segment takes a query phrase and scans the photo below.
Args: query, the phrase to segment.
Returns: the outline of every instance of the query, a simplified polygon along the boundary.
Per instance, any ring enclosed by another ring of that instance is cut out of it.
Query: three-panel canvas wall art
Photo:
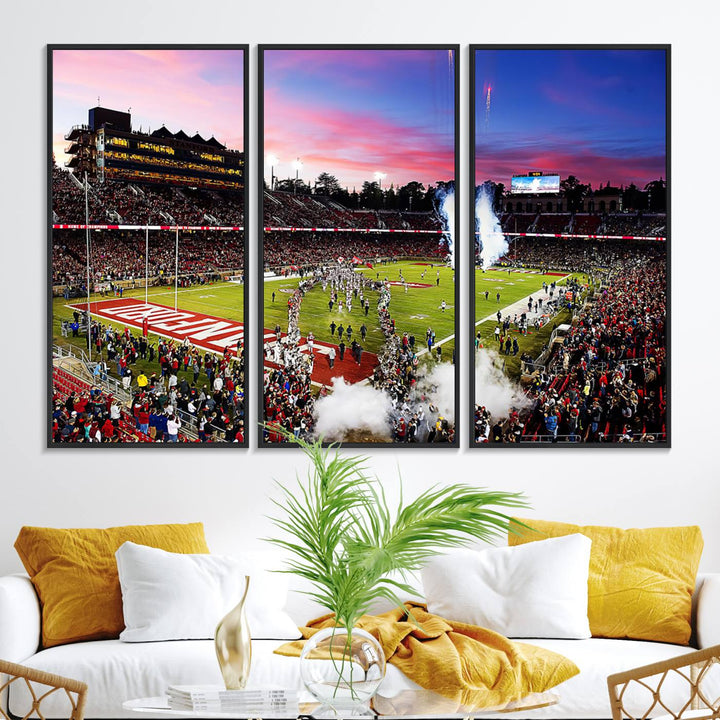
[[[460,78],[460,46],[261,45],[256,49],[257,97],[249,97],[249,46],[51,46],[48,52],[48,446],[178,447],[293,447],[295,438],[354,447],[669,447],[668,198],[669,46],[470,46],[469,79]],[[469,128],[468,170],[460,176],[460,129]],[[469,118],[459,118],[460,94],[469,95]],[[257,138],[249,136],[249,115],[257,116]]]

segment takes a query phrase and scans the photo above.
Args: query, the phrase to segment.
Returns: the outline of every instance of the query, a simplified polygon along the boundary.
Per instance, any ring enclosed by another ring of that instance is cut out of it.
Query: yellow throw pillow
[[[515,525],[518,534],[511,532],[508,537],[510,546],[547,538],[580,533],[592,540],[588,586],[588,614],[592,635],[613,638],[629,638],[687,645],[691,634],[691,600],[703,546],[702,534],[698,526],[630,529],[596,526],[582,526],[548,521],[521,519],[531,530]]]
[[[72,642],[117,638],[124,627],[121,591],[114,552],[125,542],[129,541],[177,553],[209,553],[202,523],[115,527],[106,529],[62,529],[31,527],[22,528],[14,545],[37,591],[42,609],[42,644],[45,648]]]

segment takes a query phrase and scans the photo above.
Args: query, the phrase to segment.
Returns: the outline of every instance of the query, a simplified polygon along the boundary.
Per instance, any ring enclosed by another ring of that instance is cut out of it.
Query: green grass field
[[[504,309],[531,295],[534,299],[542,289],[543,282],[550,284],[554,281],[564,284],[565,278],[557,275],[529,274],[513,272],[509,273],[505,270],[489,270],[485,272],[476,268],[475,273],[475,332],[480,332],[484,348],[497,349],[498,345],[494,339],[493,333],[497,323],[495,315],[499,309],[504,317],[509,312]],[[517,337],[519,348],[517,356],[503,356],[505,363],[505,373],[516,380],[520,373],[520,357],[524,351],[535,357],[539,354],[552,333],[553,327],[569,321],[571,316],[569,311],[561,311],[552,321],[537,331],[530,327],[527,335],[513,333],[513,337]],[[574,275],[582,282],[585,278],[583,274]],[[495,299],[498,292],[500,293],[500,303]],[[485,291],[489,293],[486,300]]]
[[[426,329],[430,326],[436,332],[436,342],[448,339],[442,346],[444,362],[451,360],[455,345],[454,271],[446,266],[432,266],[403,262],[368,268],[363,267],[360,271],[371,279],[398,281],[400,269],[408,282],[427,283],[430,287],[404,289],[401,285],[393,285],[390,309],[399,335],[406,331],[415,335],[418,349],[425,348]],[[522,298],[537,294],[544,282],[563,281],[559,276],[510,273],[500,270],[475,270],[475,319],[485,347],[494,348],[495,314],[499,308],[505,316],[505,309]],[[367,351],[378,353],[384,341],[376,312],[377,292],[370,292],[370,310],[367,317],[356,302],[351,313],[328,309],[328,295],[319,284],[306,295],[301,306],[300,326],[303,336],[312,330],[318,340],[331,342],[330,322],[352,324],[355,338],[360,338],[360,327],[364,322],[368,329],[367,341],[362,345]],[[231,282],[179,289],[178,308],[200,312],[230,320],[243,322],[244,310],[243,286]],[[300,280],[296,278],[264,282],[265,311],[264,328],[271,329],[278,323],[284,332],[287,328],[287,299]],[[536,356],[548,339],[553,325],[569,321],[569,313],[563,311],[554,321],[537,332],[531,328],[527,336],[517,335],[520,348],[518,356],[507,356],[505,371],[511,378],[519,375],[519,357],[524,351]],[[53,300],[53,343],[87,350],[87,340],[83,337],[61,337],[60,320],[72,318],[72,312],[66,305],[72,303],[82,303],[82,299],[65,300],[61,297]],[[174,308],[174,287],[155,287],[148,290],[148,301]],[[140,361],[134,371],[158,372],[158,365]],[[125,291],[123,297],[145,300],[144,288]],[[124,324],[103,320],[122,331]],[[448,303],[444,314],[440,308],[443,298]],[[150,342],[157,343],[158,337],[150,332]],[[91,301],[103,299],[98,295],[92,295]],[[496,302],[496,292],[500,292],[500,303]],[[438,272],[440,283],[436,284]]]
[[[242,322],[244,317],[244,305],[243,286],[235,283],[217,283],[201,286],[194,286],[178,290],[178,309],[196,311],[226,319]],[[72,320],[72,310],[66,306],[72,304],[82,304],[84,298],[71,299],[67,301],[61,297],[53,299],[53,343],[62,346],[69,346],[87,351],[87,336],[73,337],[63,337],[61,333],[61,320]],[[148,291],[148,302],[174,307],[174,287],[151,287]],[[135,376],[141,371],[147,374],[160,372],[157,357],[153,363],[140,360],[132,367]],[[145,288],[124,291],[123,298],[134,298],[145,302]],[[121,330],[126,326],[121,322],[115,322],[102,318],[101,322]],[[158,336],[150,331],[148,340],[157,346]],[[110,364],[110,374],[117,378],[115,364]],[[95,294],[90,297],[91,301],[107,299]],[[185,373],[181,371],[179,377],[185,376],[192,381],[192,373]],[[98,358],[93,349],[93,360]],[[139,330],[135,328],[134,333],[139,334]],[[201,384],[204,376],[200,375]]]
[[[392,285],[390,311],[396,323],[396,332],[401,335],[406,331],[415,335],[417,348],[424,349],[427,328],[432,327],[436,334],[436,343],[450,337],[442,346],[442,361],[451,361],[455,345],[455,301],[454,270],[443,265],[433,267],[409,262],[398,262],[371,268],[363,267],[360,271],[372,280],[398,281],[400,269],[407,283],[427,283],[431,287],[415,288],[409,287],[407,294],[401,285]],[[380,328],[377,311],[377,292],[366,293],[370,300],[370,309],[366,318],[358,302],[354,302],[352,312],[348,313],[344,306],[342,313],[335,306],[331,312],[328,307],[329,291],[323,292],[320,283],[305,295],[300,309],[300,328],[303,336],[312,330],[317,340],[338,343],[337,335],[333,338],[330,332],[330,323],[334,320],[336,324],[352,325],[354,338],[361,342],[359,328],[364,322],[368,330],[367,339],[363,346],[368,351],[377,353],[385,341]],[[300,280],[296,278],[264,282],[264,327],[271,331],[278,323],[284,332],[287,328],[287,299]],[[446,310],[442,313],[441,302],[446,301]],[[440,283],[436,284],[438,272]]]

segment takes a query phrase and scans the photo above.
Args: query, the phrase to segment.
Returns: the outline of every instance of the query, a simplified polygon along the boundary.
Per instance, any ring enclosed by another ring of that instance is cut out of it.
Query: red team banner
[[[165,225],[140,225],[86,224],[53,224],[52,229],[62,229],[81,230],[85,229],[96,230],[155,230],[174,231],[178,230],[189,231],[193,230],[212,231],[243,231],[245,227],[239,226],[187,226]]]
[[[240,226],[170,226],[87,224],[54,224],[52,229],[89,230],[154,230],[173,231],[177,230],[188,231],[241,231],[245,229]],[[381,228],[299,227],[286,226],[288,227],[266,227],[262,229],[266,232],[274,231],[297,232],[343,232],[358,233],[431,234],[440,235],[445,234],[445,230],[409,229]],[[522,237],[577,238],[619,240],[642,240],[665,241],[666,237],[648,236],[612,235],[552,233],[504,232],[505,236]]]

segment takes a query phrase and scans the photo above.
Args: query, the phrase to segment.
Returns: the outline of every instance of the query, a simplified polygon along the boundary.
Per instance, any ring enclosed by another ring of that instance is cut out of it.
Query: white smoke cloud
[[[429,374],[419,379],[417,391],[427,396],[429,402],[438,408],[438,414],[454,424],[455,414],[455,367],[450,363],[444,362],[435,364]]]
[[[475,353],[475,404],[486,407],[491,414],[494,420],[507,418],[512,407],[518,409],[530,406],[531,402],[523,392],[521,387],[506,377],[502,369],[502,361],[498,354],[492,351],[485,349]]]
[[[391,428],[390,415],[392,411],[392,401],[387,394],[368,385],[354,384],[347,384],[342,377],[334,377],[329,395],[318,399],[315,404],[316,434],[329,441],[342,440],[347,432],[354,430],[365,430],[379,436],[391,437]]]
[[[508,251],[508,243],[504,235],[499,221],[493,210],[493,191],[489,185],[481,185],[476,195],[475,211],[476,229],[479,234],[480,256],[483,262],[483,268],[487,269],[503,255]]]
[[[442,187],[437,187],[435,193],[435,199],[437,206],[438,213],[443,224],[444,236],[448,243],[448,247],[451,258],[451,267],[455,270],[455,243],[454,239],[455,219],[455,199],[453,190],[448,192]]]

